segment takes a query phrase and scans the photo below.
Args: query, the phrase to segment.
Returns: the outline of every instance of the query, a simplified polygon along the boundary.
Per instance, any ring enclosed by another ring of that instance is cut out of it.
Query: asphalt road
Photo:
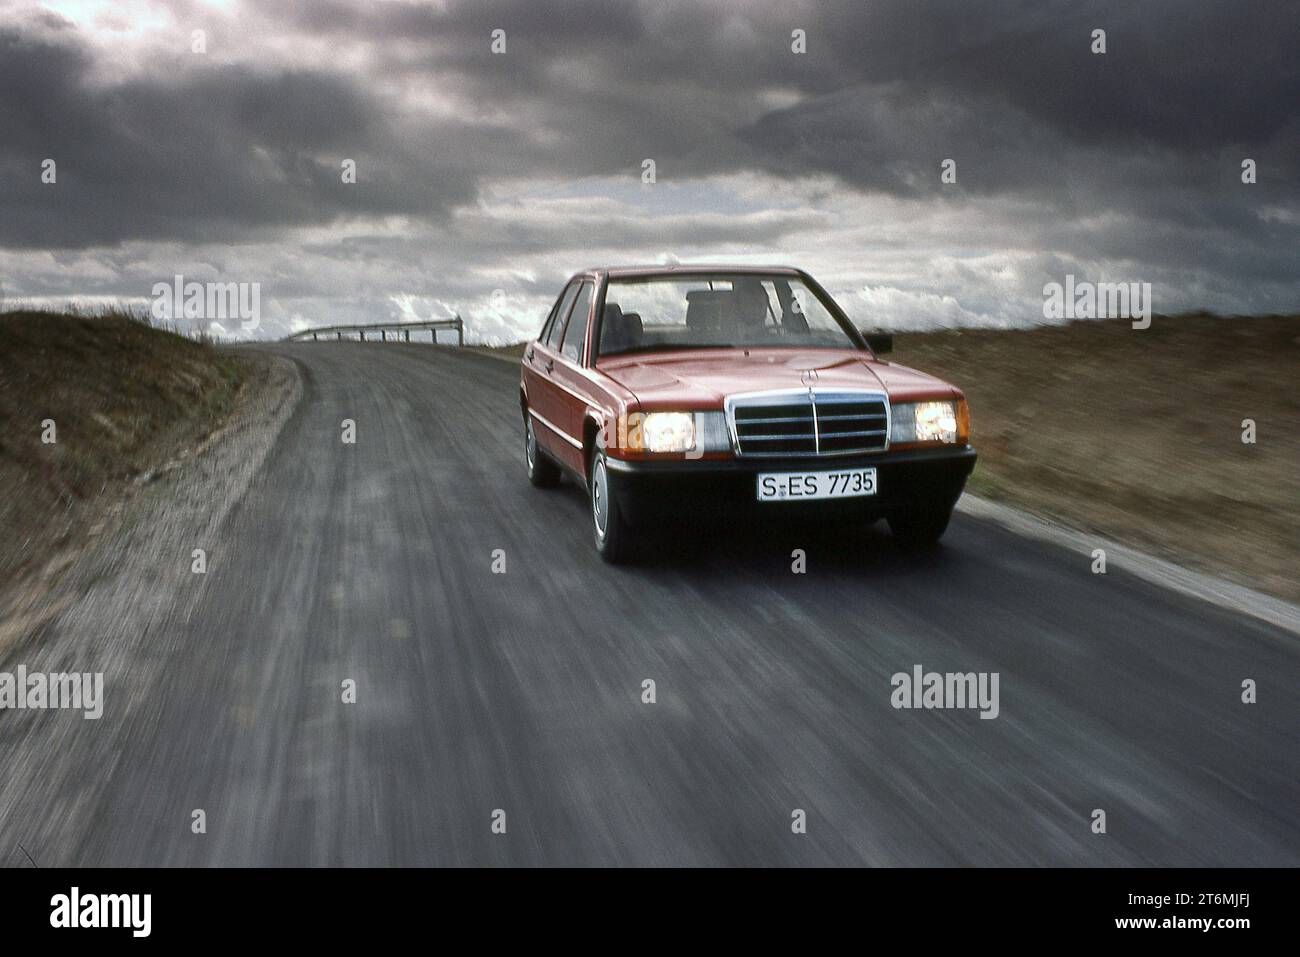
[[[530,488],[524,476],[515,368],[490,358],[429,347],[324,343],[268,347],[302,365],[305,395],[255,482],[220,529],[192,612],[156,626],[172,636],[150,695],[129,696],[119,673],[90,753],[45,782],[46,794],[75,786],[81,796],[60,864],[385,865],[554,864],[1129,865],[1300,864],[1300,639],[1123,574],[1092,575],[1087,559],[958,515],[939,555],[913,558],[896,551],[885,529],[750,529],[728,541],[683,528],[676,546],[640,567],[608,568],[592,550],[585,499],[568,483],[551,492]],[[971,710],[894,710],[890,677],[920,664],[927,670],[999,673],[1000,715],[987,721]],[[21,799],[7,826],[35,825],[68,809]],[[190,833],[189,808],[205,808],[207,834]],[[1259,682],[1259,703],[1240,702],[1244,678]],[[791,549],[807,551],[807,574],[791,573]],[[356,420],[356,445],[340,442],[342,419]],[[341,702],[344,680],[356,680],[356,704]],[[643,680],[656,682],[657,703],[642,703]],[[794,809],[806,812],[806,834],[791,832]],[[1092,833],[1092,813],[1105,810],[1107,833]],[[493,574],[493,550],[505,550],[506,574]],[[506,834],[492,833],[494,810],[505,811]]]

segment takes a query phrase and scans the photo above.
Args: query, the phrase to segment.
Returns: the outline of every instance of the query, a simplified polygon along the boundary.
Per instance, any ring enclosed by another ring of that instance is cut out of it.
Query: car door
[[[560,298],[551,319],[543,329],[541,335],[525,351],[524,372],[525,390],[534,431],[539,445],[558,461],[569,464],[571,449],[570,436],[562,424],[567,409],[560,399],[560,392],[552,377],[564,328],[573,303],[580,290],[581,282],[576,280],[569,284]]]
[[[556,421],[570,437],[563,452],[565,463],[581,473],[585,468],[582,444],[582,426],[589,400],[589,382],[583,367],[587,331],[591,321],[595,296],[595,283],[589,280],[583,282],[571,309],[550,377],[556,389],[556,400],[560,405],[560,418]]]

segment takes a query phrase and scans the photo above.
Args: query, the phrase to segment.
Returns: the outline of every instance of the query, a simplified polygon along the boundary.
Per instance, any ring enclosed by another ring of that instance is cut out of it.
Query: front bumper
[[[960,495],[978,457],[972,447],[924,449],[840,457],[809,457],[711,460],[633,461],[608,458],[612,489],[626,518],[637,524],[685,518],[696,520],[754,514],[772,517],[874,520],[907,508],[950,508]],[[760,473],[822,471],[876,467],[878,492],[871,496],[805,501],[758,502],[757,477]]]

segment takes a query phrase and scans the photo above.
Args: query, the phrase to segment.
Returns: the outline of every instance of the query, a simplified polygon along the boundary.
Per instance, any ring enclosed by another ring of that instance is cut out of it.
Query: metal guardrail
[[[389,333],[393,333],[396,341],[410,342],[410,334],[414,331],[429,331],[436,343],[438,330],[453,329],[457,332],[457,346],[464,346],[464,322],[458,315],[451,319],[410,322],[334,325],[306,329],[285,337],[284,341],[318,341],[322,338],[334,337],[338,341],[356,334],[364,343],[367,333],[378,333],[378,341],[389,341]]]

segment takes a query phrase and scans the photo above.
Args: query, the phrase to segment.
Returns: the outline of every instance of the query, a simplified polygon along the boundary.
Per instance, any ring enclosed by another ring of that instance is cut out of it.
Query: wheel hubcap
[[[605,534],[608,520],[608,493],[606,472],[604,462],[598,458],[593,468],[592,487],[592,498],[593,516],[597,532],[602,538]]]
[[[526,457],[528,466],[531,470],[535,466],[536,446],[536,442],[532,427],[530,422],[526,422]]]

